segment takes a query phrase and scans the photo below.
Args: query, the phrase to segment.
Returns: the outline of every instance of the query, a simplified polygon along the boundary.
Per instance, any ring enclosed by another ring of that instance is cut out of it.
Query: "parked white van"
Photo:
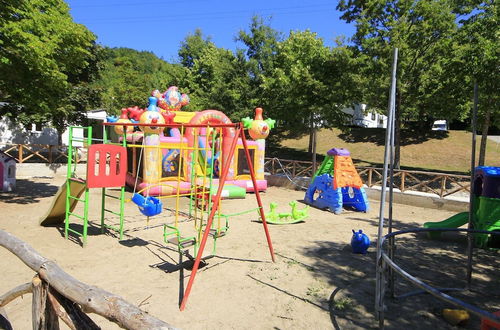
[[[448,125],[446,120],[435,120],[432,126],[432,130],[437,131],[447,131],[448,129]]]

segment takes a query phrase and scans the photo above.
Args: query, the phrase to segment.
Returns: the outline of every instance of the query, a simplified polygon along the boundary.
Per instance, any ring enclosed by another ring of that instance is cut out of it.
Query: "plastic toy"
[[[272,223],[278,224],[289,223],[287,220],[291,217],[292,213],[279,213],[275,210],[278,206],[278,204],[274,202],[270,202],[270,211],[265,215],[266,217],[266,221]]]
[[[16,162],[14,158],[10,157],[6,152],[0,151],[0,191],[7,192],[14,191],[16,186]]]
[[[256,108],[255,111],[256,113],[254,119],[251,119],[248,117],[243,118],[242,120],[244,127],[248,129],[250,137],[255,140],[268,138],[267,137],[269,134],[271,129],[274,128],[275,120],[269,118],[264,120],[262,116],[263,108]]]
[[[292,224],[296,223],[301,222],[308,217],[308,210],[309,206],[306,206],[304,209],[300,210],[297,209],[297,201],[292,201],[288,204],[292,207],[291,212],[286,212],[278,213],[276,209],[277,209],[278,205],[276,202],[270,202],[270,211],[267,213],[265,213],[266,222],[273,224]],[[263,221],[262,220],[259,216],[259,221]]]
[[[468,322],[470,317],[469,313],[465,310],[459,309],[443,309],[442,314],[444,319],[450,324],[454,326],[465,326],[467,322]]]
[[[500,322],[495,322],[485,318],[481,318],[481,323],[480,330],[491,330],[500,329]],[[500,317],[500,310],[493,313],[496,316]]]
[[[221,169],[229,158],[228,152],[235,135],[235,129],[228,126],[233,123],[224,113],[216,110],[206,110],[198,112],[181,111],[182,106],[189,104],[189,96],[180,94],[176,86],[171,86],[164,94],[154,90],[149,99],[149,107],[145,110],[135,107],[126,108],[130,121],[149,124],[176,124],[166,129],[162,126],[141,126],[142,131],[126,135],[129,154],[133,154],[128,167],[127,182],[128,186],[135,186],[136,177],[140,178],[137,184],[138,190],[153,196],[163,196],[176,195],[178,186],[180,194],[188,194],[192,183],[206,181],[213,176],[212,185],[217,190]],[[231,160],[226,183],[232,186],[229,195],[224,194],[222,198],[244,198],[247,192],[262,191],[267,190],[267,181],[264,176],[265,138],[273,126],[272,119],[262,120],[262,108],[257,108],[255,119],[250,121],[264,123],[258,140],[246,140],[256,177],[256,186],[251,180],[248,167],[246,163],[242,139],[237,137],[235,155]],[[142,164],[138,164],[138,149],[143,150]],[[207,131],[208,126],[227,125],[227,127],[212,127]],[[210,151],[214,145],[214,152]]]
[[[307,206],[301,210],[297,209],[297,203],[296,201],[292,201],[288,204],[291,206],[292,210],[292,212],[291,212],[293,220],[298,221],[300,221],[308,217],[309,215],[308,211],[309,207],[310,206]]]
[[[362,186],[362,181],[353,164],[348,150],[341,148],[334,148],[327,151],[327,156],[316,172],[314,176],[311,184],[306,191],[304,199],[305,203],[321,209],[327,209],[336,214],[340,214],[343,207],[351,207],[358,211],[367,212],[369,208],[368,200],[365,192]]]
[[[124,108],[122,108],[120,117],[115,121],[118,123],[131,123],[131,120],[128,119],[128,109]],[[121,135],[123,134],[124,126],[115,126],[114,129],[115,133],[119,134],[117,135]],[[128,134],[132,133],[134,129],[133,126],[126,126],[126,130],[127,134]]]
[[[496,231],[500,231],[500,167],[492,167],[480,166],[475,169],[473,186],[474,196],[472,216],[472,220],[473,228],[477,230]],[[469,212],[462,212],[440,222],[428,222],[424,223],[424,228],[458,228],[468,223],[469,217]],[[500,248],[500,242],[499,235],[475,234],[475,244],[479,247],[485,248],[488,247]],[[441,233],[438,231],[433,232],[428,232],[428,237],[434,239],[438,239]]]
[[[366,254],[370,243],[369,237],[360,230],[357,232],[354,230],[352,230],[353,234],[351,241],[352,252],[358,254]]]
[[[131,200],[137,205],[138,205],[140,212],[144,215],[149,217],[157,215],[161,213],[162,211],[162,202],[157,198],[150,196],[145,197],[138,193],[135,193],[132,198]]]

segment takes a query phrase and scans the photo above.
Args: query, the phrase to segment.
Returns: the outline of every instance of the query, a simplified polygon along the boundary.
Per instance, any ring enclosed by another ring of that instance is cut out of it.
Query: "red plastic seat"
[[[117,187],[121,187],[125,185],[127,169],[127,155],[126,148],[122,146],[103,144],[95,144],[88,147],[87,164],[87,186],[90,188]]]

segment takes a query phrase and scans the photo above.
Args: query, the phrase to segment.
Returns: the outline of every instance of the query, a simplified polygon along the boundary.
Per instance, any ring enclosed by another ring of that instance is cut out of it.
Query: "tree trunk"
[[[50,283],[51,287],[64,296],[80,306],[84,312],[98,314],[126,329],[173,329],[172,326],[146,313],[118,296],[94,286],[90,286],[77,280],[69,275],[54,262],[43,257],[29,245],[10,234],[0,229],[0,245],[7,249],[19,258],[30,268],[39,274],[40,278],[45,282]]]
[[[484,166],[485,162],[486,146],[487,144],[488,132],[490,124],[491,108],[487,107],[482,127],[482,135],[480,144],[479,157],[478,166]]]
[[[401,120],[401,113],[402,115],[401,106],[401,99],[400,90],[399,87],[396,93],[396,107],[395,111],[394,144],[395,148],[394,155],[394,168],[396,169],[400,169],[400,142]]]
[[[313,141],[314,127],[313,118],[313,114],[312,112],[310,116],[309,129],[309,139],[308,152],[311,156],[312,155],[313,147]]]
[[[313,128],[312,141],[313,139],[312,148],[312,177],[313,177],[316,171],[317,165],[317,154],[316,149],[317,143],[316,139],[317,135],[317,132],[315,128]]]

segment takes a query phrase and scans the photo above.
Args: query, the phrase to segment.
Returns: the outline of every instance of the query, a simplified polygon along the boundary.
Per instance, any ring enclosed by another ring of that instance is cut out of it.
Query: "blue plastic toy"
[[[138,205],[140,211],[143,215],[148,216],[148,217],[157,215],[161,213],[162,211],[162,202],[157,198],[150,196],[145,197],[138,193],[135,193],[132,198],[131,200],[137,205]]]
[[[340,214],[343,208],[351,208],[357,211],[363,212],[367,212],[369,208],[369,203],[365,192],[362,186],[362,181],[353,164],[348,150],[340,148],[333,148],[327,152],[327,155],[315,174],[312,181],[305,194],[304,201],[307,204],[323,210],[328,210],[336,214]]]
[[[370,243],[369,237],[360,230],[357,232],[354,231],[356,230],[352,230],[353,234],[351,241],[351,245],[353,253],[362,254],[366,254]]]

